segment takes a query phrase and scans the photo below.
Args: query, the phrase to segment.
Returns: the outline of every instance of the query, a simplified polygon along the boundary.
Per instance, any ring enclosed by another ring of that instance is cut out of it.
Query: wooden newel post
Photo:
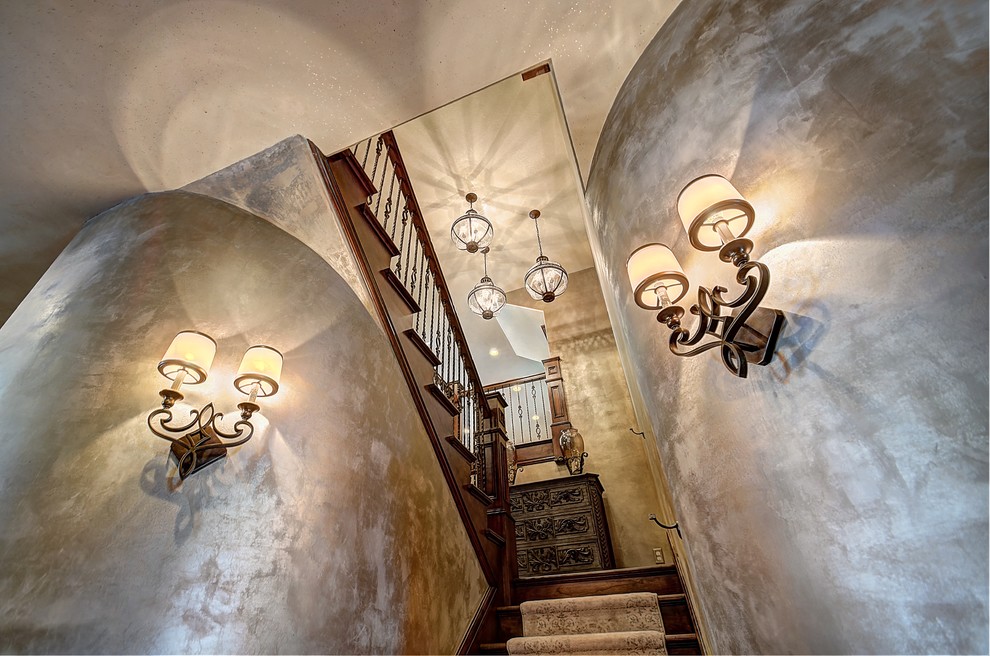
[[[485,490],[494,500],[488,511],[488,524],[490,529],[505,538],[505,544],[499,560],[501,573],[499,591],[501,605],[511,605],[511,581],[518,576],[518,566],[516,554],[515,523],[511,513],[506,447],[508,440],[505,430],[505,409],[507,403],[501,393],[496,391],[487,393],[485,398],[492,415],[485,422],[485,435],[488,457],[486,463],[489,489]]]
[[[547,389],[550,406],[550,412],[552,443],[554,458],[557,463],[562,463],[564,459],[563,453],[560,447],[559,438],[561,432],[571,428],[568,413],[566,395],[561,368],[561,359],[558,355],[542,361],[545,368]]]

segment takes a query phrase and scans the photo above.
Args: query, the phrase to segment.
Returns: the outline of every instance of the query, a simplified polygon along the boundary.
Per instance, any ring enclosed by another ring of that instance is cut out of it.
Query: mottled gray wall
[[[89,222],[0,331],[0,652],[245,653],[443,653],[455,649],[487,587],[389,345],[350,287],[322,258],[282,230],[233,206],[200,195],[174,192],[130,200]],[[144,421],[164,381],[154,367],[175,332],[189,327],[208,332],[220,345],[209,381],[185,388],[187,404],[198,406],[211,400],[229,413],[241,397],[230,384],[242,353],[250,343],[268,343],[286,354],[281,391],[263,403],[256,436],[224,460],[180,483],[167,456],[167,444],[150,433]]]
[[[508,293],[508,302],[538,309],[544,312],[551,355],[562,357],[562,367],[570,420],[584,437],[589,457],[585,462],[585,471],[597,473],[605,491],[604,501],[618,567],[646,566],[655,564],[654,548],[663,548],[666,562],[673,562],[673,554],[664,532],[647,520],[650,513],[663,516],[649,464],[644,440],[630,432],[629,428],[637,425],[600,286],[594,267],[571,273],[567,292],[549,304],[531,298],[525,288]],[[551,462],[525,466],[516,479],[520,483],[569,476],[566,466]]]
[[[285,139],[262,151],[185,186],[184,190],[217,198],[266,219],[300,240],[326,260],[348,283],[370,313],[376,316],[368,289],[331,203],[326,185],[307,139],[298,134]]]
[[[772,0],[733,2],[683,2],[631,72],[606,122],[590,177],[591,237],[639,411],[652,422],[718,652],[983,652],[987,651],[987,331],[987,7],[985,2],[824,2]],[[668,330],[633,303],[624,268],[628,253],[646,241],[670,244],[694,284],[733,284],[731,267],[691,248],[675,212],[676,194],[694,176],[711,172],[728,176],[756,206],[755,255],[768,264],[774,277],[766,302],[787,312],[789,324],[777,360],[741,381],[730,376],[712,352],[693,359],[674,358],[666,349]]]

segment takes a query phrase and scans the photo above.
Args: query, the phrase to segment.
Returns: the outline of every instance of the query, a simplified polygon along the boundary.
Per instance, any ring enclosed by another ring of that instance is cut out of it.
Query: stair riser
[[[676,573],[673,574],[640,579],[559,583],[548,585],[528,585],[521,582],[516,585],[514,600],[519,603],[531,600],[547,599],[636,592],[651,592],[661,595],[684,593]]]

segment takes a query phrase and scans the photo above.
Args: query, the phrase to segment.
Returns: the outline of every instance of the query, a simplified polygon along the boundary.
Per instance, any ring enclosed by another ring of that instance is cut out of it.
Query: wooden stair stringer
[[[312,143],[311,148],[321,171],[333,204],[341,218],[344,230],[362,272],[369,284],[372,299],[423,422],[457,508],[489,585],[498,585],[496,565],[498,554],[493,542],[485,533],[488,528],[487,505],[463,488],[470,479],[470,464],[459,451],[446,440],[457,412],[449,413],[451,403],[428,389],[434,385],[433,366],[420,366],[431,359],[419,347],[411,342],[406,333],[412,329],[413,319],[408,302],[399,295],[385,273],[397,249],[367,206],[366,186],[355,177],[353,163],[345,161],[354,155],[348,150],[326,158]]]

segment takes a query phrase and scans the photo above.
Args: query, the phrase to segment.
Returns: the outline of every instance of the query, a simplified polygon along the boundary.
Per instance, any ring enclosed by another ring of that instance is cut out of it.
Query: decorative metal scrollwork
[[[710,289],[703,287],[698,288],[698,302],[690,307],[690,312],[699,318],[693,334],[679,323],[685,311],[677,306],[669,306],[658,314],[658,320],[666,324],[673,330],[669,342],[670,351],[678,356],[690,357],[715,348],[719,349],[723,364],[734,375],[745,378],[748,372],[748,363],[764,365],[770,361],[778,334],[784,318],[780,311],[759,307],[769,287],[770,277],[769,268],[757,261],[748,261],[739,266],[735,280],[745,288],[737,297],[730,299],[723,297],[729,289],[719,286]],[[716,338],[697,346],[707,335]],[[723,314],[723,307],[735,311],[729,314]]]
[[[233,432],[226,432],[218,426],[224,415],[216,412],[212,403],[209,403],[200,410],[191,410],[191,418],[187,423],[180,425],[170,425],[173,420],[173,414],[170,408],[157,409],[149,415],[147,421],[149,429],[157,436],[171,443],[171,454],[176,459],[179,476],[183,479],[210,464],[226,456],[227,450],[245,443],[252,437],[254,430],[253,424],[243,417],[234,423]]]

